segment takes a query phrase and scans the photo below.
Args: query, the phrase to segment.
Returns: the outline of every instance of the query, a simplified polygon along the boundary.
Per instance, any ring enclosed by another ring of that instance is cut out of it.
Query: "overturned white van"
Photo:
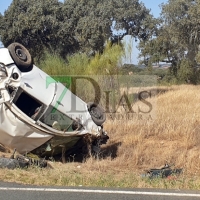
[[[100,106],[94,103],[86,103],[74,94],[62,84],[54,80],[48,75],[33,64],[31,56],[26,48],[22,45],[18,43],[13,43],[7,47],[9,48],[0,48],[0,143],[17,151],[22,154],[30,152],[33,152],[41,156],[52,156],[56,154],[63,153],[73,150],[78,149],[81,151],[88,148],[88,144],[93,151],[99,151],[100,145],[106,142],[109,138],[103,128],[103,124],[105,120],[105,114]]]

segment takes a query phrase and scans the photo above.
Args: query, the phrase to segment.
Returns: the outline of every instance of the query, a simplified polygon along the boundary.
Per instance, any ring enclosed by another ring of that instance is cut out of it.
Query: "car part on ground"
[[[47,161],[43,159],[41,159],[37,160],[33,159],[23,156],[19,156],[17,157],[12,159],[10,158],[6,158],[4,157],[0,158],[0,168],[6,168],[10,169],[21,168],[26,168],[30,166],[37,166],[41,168],[43,168],[47,167]]]
[[[30,157],[26,156],[18,155],[15,157],[16,148],[14,151],[10,158],[2,157],[0,159],[0,168],[6,168],[10,169],[21,168],[26,168],[30,166],[36,166],[42,168],[48,167],[47,166],[47,161],[44,159],[34,159]]]
[[[4,158],[0,158],[0,168],[5,168],[12,169],[19,168],[19,163],[16,159]]]
[[[0,143],[12,149],[16,148],[20,154],[25,154],[29,152],[33,152],[43,157],[47,156],[51,157],[58,154],[62,154],[62,157],[73,150],[78,150],[81,154],[83,149],[91,149],[98,153],[101,144],[105,144],[109,138],[103,128],[103,123],[106,121],[105,114],[99,105],[92,103],[87,104],[81,99],[75,95],[61,83],[57,82],[44,72],[34,65],[31,57],[27,49],[22,45],[18,43],[13,43],[7,48],[0,48],[0,135]]]
[[[145,176],[149,177],[150,178],[166,178],[171,176],[172,175],[180,175],[182,173],[183,169],[179,169],[173,168],[169,165],[167,164],[164,165],[166,166],[156,169],[157,168],[146,170],[146,172]]]

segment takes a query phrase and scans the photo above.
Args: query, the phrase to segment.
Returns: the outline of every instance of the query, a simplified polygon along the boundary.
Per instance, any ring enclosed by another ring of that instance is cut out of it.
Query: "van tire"
[[[7,47],[12,58],[17,66],[21,72],[28,72],[32,70],[33,66],[33,61],[31,56],[29,52],[24,46],[19,43],[16,42],[11,44]]]
[[[91,103],[91,102],[87,104],[88,110],[92,118],[92,119],[96,125],[100,126],[104,123],[106,119],[106,115],[102,108],[98,105],[94,103]]]

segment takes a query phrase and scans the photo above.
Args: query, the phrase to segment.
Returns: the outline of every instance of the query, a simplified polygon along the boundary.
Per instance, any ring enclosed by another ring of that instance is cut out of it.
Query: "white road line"
[[[122,194],[139,195],[143,195],[160,196],[170,196],[187,197],[200,197],[200,194],[184,193],[176,193],[158,192],[151,192],[135,191],[131,191],[107,190],[102,190],[76,189],[62,189],[44,188],[24,188],[6,187],[0,187],[0,191],[33,191],[50,192],[66,192],[83,193],[92,193],[109,194]]]

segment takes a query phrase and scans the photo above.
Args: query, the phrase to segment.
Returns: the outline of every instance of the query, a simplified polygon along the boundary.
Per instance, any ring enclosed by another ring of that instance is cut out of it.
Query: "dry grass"
[[[84,162],[70,162],[65,164],[57,163],[51,163],[54,169],[48,169],[30,168],[26,170],[15,169],[15,170],[0,169],[0,180],[12,181],[31,184],[44,185],[64,185],[75,186],[79,185],[88,186],[121,187],[145,187],[176,188],[200,189],[200,158],[199,154],[200,150],[200,86],[184,85],[179,86],[163,87],[157,91],[162,91],[158,95],[147,100],[153,103],[156,113],[152,120],[142,119],[134,119],[125,121],[113,120],[108,120],[105,125],[105,128],[109,134],[110,140],[107,145],[103,146],[103,150],[98,159],[89,158]],[[155,179],[151,180],[147,178],[140,178],[145,169],[159,167],[166,163],[173,164],[178,168],[184,168],[184,173],[175,179]]]
[[[200,158],[198,154],[200,147],[199,139],[200,135],[199,133],[200,129],[200,105],[199,101],[200,99],[199,86],[173,86],[170,90],[151,99],[148,100],[153,102],[156,97],[156,114],[152,121],[143,120],[139,123],[135,123],[133,121],[121,124],[116,121],[112,122],[107,122],[106,128],[115,142],[120,141],[122,144],[118,151],[117,158],[113,161],[119,166],[121,162],[125,164],[126,168],[138,170],[161,165],[167,162],[175,165],[178,167],[183,167],[185,171],[191,174],[200,174]],[[112,127],[118,127],[115,129]]]

